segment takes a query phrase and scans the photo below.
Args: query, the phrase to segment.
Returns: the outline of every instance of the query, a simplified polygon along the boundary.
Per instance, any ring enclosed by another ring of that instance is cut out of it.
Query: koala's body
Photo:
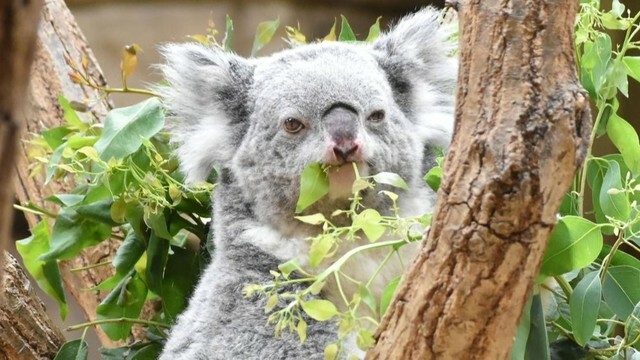
[[[309,321],[307,341],[302,345],[295,336],[274,337],[273,325],[268,324],[263,299],[243,296],[244,285],[267,283],[273,279],[269,271],[295,257],[305,267],[309,248],[308,237],[318,234],[321,229],[294,220],[302,170],[312,162],[329,165],[329,194],[307,209],[302,214],[322,213],[329,218],[334,210],[348,208],[355,163],[361,175],[370,175],[385,171],[399,174],[409,185],[410,191],[399,191],[399,206],[404,215],[418,215],[428,211],[433,203],[433,193],[421,179],[433,162],[433,146],[447,147],[452,131],[456,65],[450,54],[449,29],[440,25],[437,11],[427,8],[403,19],[390,31],[369,44],[325,42],[284,50],[269,57],[246,59],[215,48],[194,44],[170,44],[163,49],[167,63],[161,67],[170,85],[162,90],[167,106],[176,117],[173,129],[178,155],[187,180],[193,182],[205,179],[216,165],[219,181],[214,192],[213,233],[215,252],[186,309],[172,330],[161,359],[322,359],[324,347],[338,338],[334,323]],[[348,271],[354,278],[368,278],[381,260],[380,253],[363,254]],[[362,203],[383,213],[389,213],[389,199],[377,191],[365,191]],[[391,265],[381,273],[379,287],[400,273],[401,268]],[[319,296],[336,298],[335,290],[328,285]]]

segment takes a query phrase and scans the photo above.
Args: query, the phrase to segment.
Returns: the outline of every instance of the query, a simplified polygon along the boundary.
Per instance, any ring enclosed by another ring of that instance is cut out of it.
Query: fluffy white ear
[[[454,94],[457,74],[457,59],[451,55],[455,48],[455,43],[449,39],[455,30],[455,24],[442,25],[440,10],[428,7],[402,19],[386,33],[381,35],[373,44],[373,49],[381,66],[385,71],[393,89],[396,100],[403,109],[406,115],[416,126],[416,130],[424,144],[432,144],[444,147],[448,145],[453,129]]]
[[[215,47],[210,47],[195,43],[167,44],[160,49],[166,62],[159,67],[168,83],[167,86],[159,86],[157,90],[163,98],[171,118],[169,127],[173,135],[172,141],[177,145],[177,153],[186,182],[191,183],[206,180],[215,164],[224,164],[230,160],[242,137],[243,130],[246,125],[248,91],[253,79],[253,66],[248,60]]]

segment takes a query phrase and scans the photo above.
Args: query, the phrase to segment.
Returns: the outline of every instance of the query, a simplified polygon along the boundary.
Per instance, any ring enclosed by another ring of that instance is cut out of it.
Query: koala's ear
[[[457,59],[451,55],[455,49],[455,43],[449,39],[455,29],[454,24],[442,25],[441,20],[441,11],[428,7],[401,19],[387,32],[382,35],[371,45],[381,67],[386,73],[396,101],[406,115],[417,127],[417,131],[425,144],[433,144],[444,147],[448,145],[453,129],[454,94],[457,74]]]
[[[248,92],[253,80],[254,65],[248,60],[215,47],[210,47],[195,43],[167,44],[160,49],[166,63],[159,67],[168,83],[167,86],[159,86],[157,90],[163,98],[172,118],[169,127],[172,132],[172,140],[177,146],[177,153],[187,182],[192,183],[206,179],[216,164],[223,164],[230,160],[239,144],[247,124]]]

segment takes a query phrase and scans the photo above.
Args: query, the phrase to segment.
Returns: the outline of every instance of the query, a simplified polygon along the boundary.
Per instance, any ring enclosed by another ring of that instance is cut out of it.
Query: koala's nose
[[[333,150],[336,158],[345,162],[354,160],[359,149],[359,145],[353,141],[347,141],[340,144],[334,146]]]

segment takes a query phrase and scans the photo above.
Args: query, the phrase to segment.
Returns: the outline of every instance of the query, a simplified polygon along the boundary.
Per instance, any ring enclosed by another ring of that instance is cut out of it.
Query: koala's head
[[[196,44],[172,44],[162,48],[167,63],[161,67],[170,85],[162,90],[167,106],[176,118],[173,130],[178,153],[187,181],[193,182],[205,179],[215,165],[228,170],[244,192],[245,200],[279,217],[292,218],[299,191],[299,178],[304,168],[312,162],[329,165],[330,195],[311,210],[333,209],[349,195],[353,176],[352,163],[356,163],[362,176],[385,171],[397,173],[411,185],[419,183],[424,171],[424,152],[430,145],[447,146],[453,128],[453,92],[456,74],[455,60],[449,57],[453,45],[448,41],[449,29],[439,25],[437,11],[427,8],[400,21],[393,29],[370,44],[356,44],[325,42],[285,50],[268,57],[246,59],[219,49]]]

